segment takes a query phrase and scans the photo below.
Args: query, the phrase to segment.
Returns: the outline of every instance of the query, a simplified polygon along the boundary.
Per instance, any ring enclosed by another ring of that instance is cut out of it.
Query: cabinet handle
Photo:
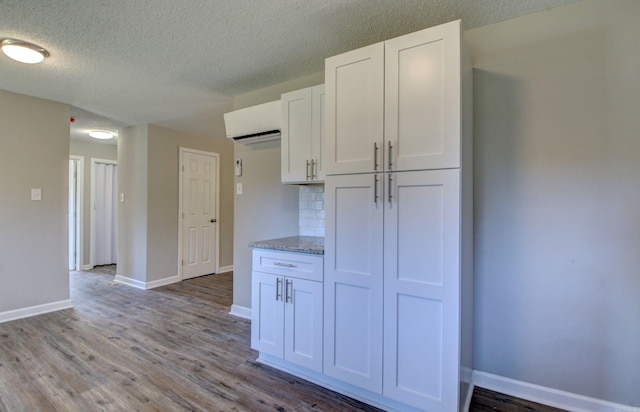
[[[378,147],[377,142],[374,142],[374,171],[377,171],[378,169]]]
[[[388,170],[392,170],[393,164],[393,154],[392,156],[393,147],[391,141],[389,141],[388,144]]]
[[[289,289],[290,291],[289,286],[292,285],[293,282],[287,279],[285,281],[285,303],[291,302],[292,304],[293,302],[293,298],[292,293],[290,296]]]
[[[311,180],[315,180],[317,178],[315,170],[316,168],[316,163],[315,159],[312,159],[311,162]]]
[[[276,301],[281,300],[282,300],[281,286],[282,280],[281,278],[276,278]]]
[[[392,180],[392,175],[390,172],[388,175],[388,201],[391,206],[393,196],[392,193],[393,189],[392,184],[393,178]]]
[[[306,180],[309,180],[310,176],[310,174],[309,170],[310,164],[309,160],[306,160]]]
[[[378,195],[378,176],[376,173],[374,176],[374,204],[377,204],[379,196]]]
[[[291,268],[295,268],[298,266],[291,264],[284,263],[278,262],[274,262],[273,265],[276,266]]]

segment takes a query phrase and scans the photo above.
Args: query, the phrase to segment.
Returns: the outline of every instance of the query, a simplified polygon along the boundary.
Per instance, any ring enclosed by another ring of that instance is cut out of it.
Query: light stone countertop
[[[282,251],[311,254],[324,255],[324,237],[306,236],[292,236],[289,237],[274,239],[260,241],[256,241],[249,243],[249,247],[256,248]]]

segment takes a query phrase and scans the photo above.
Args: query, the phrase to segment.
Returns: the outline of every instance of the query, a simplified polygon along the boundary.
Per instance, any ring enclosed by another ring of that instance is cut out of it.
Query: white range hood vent
[[[279,139],[281,135],[281,105],[280,100],[275,101],[246,108],[224,114],[227,137],[241,143],[252,143],[261,142]]]

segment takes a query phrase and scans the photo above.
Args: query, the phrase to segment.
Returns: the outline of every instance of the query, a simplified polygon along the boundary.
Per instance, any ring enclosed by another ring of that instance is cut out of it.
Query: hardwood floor
[[[378,411],[375,408],[255,362],[258,353],[250,349],[250,322],[227,314],[232,301],[232,274],[211,275],[147,291],[140,290],[113,282],[113,268],[105,267],[89,272],[71,272],[72,309],[0,324],[0,411],[324,411]],[[476,396],[471,411],[550,411],[554,409],[513,409],[514,404],[502,399],[492,408],[491,393]]]

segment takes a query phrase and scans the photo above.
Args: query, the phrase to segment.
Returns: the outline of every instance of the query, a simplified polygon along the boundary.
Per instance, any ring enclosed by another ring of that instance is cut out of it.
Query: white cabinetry
[[[470,312],[462,312],[464,288],[469,286],[472,273],[471,221],[472,217],[471,158],[470,63],[462,42],[459,22],[454,22],[326,59],[327,127],[325,145],[325,260],[325,351],[324,374],[371,392],[371,399],[401,403],[403,410],[449,411],[462,410],[466,388],[460,368],[470,367]]]
[[[283,94],[281,98],[282,111],[281,136],[281,179],[283,183],[315,183],[324,181],[324,175],[322,153],[322,143],[324,132],[324,108],[325,100],[324,85],[315,86]]]
[[[323,291],[322,285],[323,257],[296,253],[278,252],[254,248],[253,257],[252,288],[252,314],[251,347],[259,351],[318,372],[322,372],[322,345]]]
[[[325,151],[325,171],[327,175],[339,174],[450,168],[460,167],[461,75],[460,47],[461,35],[457,21],[328,58],[325,67],[327,101]]]
[[[325,351],[324,374],[376,393],[382,393],[382,359],[383,331],[382,327],[383,305],[382,295],[383,291],[383,231],[382,222],[383,214],[381,184],[377,175],[358,174],[327,177],[325,184],[325,319]]]

